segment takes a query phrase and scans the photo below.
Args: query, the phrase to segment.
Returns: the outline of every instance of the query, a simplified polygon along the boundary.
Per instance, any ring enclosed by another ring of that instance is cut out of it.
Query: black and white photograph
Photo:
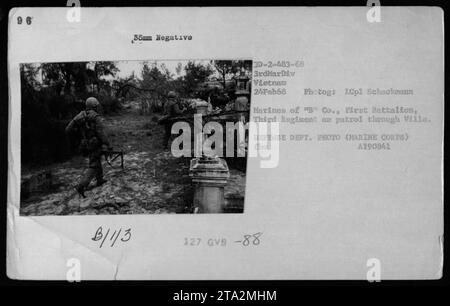
[[[236,123],[244,123],[249,121],[252,60],[151,60],[145,61],[108,61],[52,63],[25,63],[21,65],[21,166],[21,195],[20,214],[26,216],[62,215],[142,214],[209,213],[243,213],[246,181],[246,135],[231,142],[225,140],[229,135],[224,132],[230,126],[237,136]],[[195,154],[197,140],[203,141],[188,130],[195,127],[194,115],[201,115],[200,125],[213,122],[218,123],[220,128],[213,132],[220,140],[212,144],[214,154]],[[180,131],[171,132],[175,122],[187,124],[188,142],[173,144]],[[182,155],[174,153],[177,149],[182,149]],[[226,144],[235,146],[230,152]]]
[[[438,281],[445,277],[444,250],[444,68],[444,10],[439,6],[391,6],[385,3],[354,6],[237,6],[144,6],[102,7],[99,3],[73,2],[52,7],[14,7],[2,13],[7,30],[7,91],[5,115],[7,194],[4,207],[6,224],[6,274],[11,280],[84,282],[95,281],[161,281],[170,284],[163,299],[176,304],[228,301],[274,301],[286,296],[269,286],[231,288],[227,281],[355,281],[363,284],[396,281]],[[174,283],[193,280],[200,287],[188,291]],[[222,288],[208,287],[211,281]]]

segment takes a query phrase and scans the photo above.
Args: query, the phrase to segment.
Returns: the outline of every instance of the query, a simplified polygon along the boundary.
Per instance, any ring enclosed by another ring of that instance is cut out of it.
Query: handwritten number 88
[[[244,235],[244,240],[242,242],[243,245],[246,246],[250,245],[252,243],[254,245],[258,245],[260,244],[260,240],[259,237],[260,237],[262,233],[259,232],[252,235]],[[254,239],[251,239],[252,238]]]

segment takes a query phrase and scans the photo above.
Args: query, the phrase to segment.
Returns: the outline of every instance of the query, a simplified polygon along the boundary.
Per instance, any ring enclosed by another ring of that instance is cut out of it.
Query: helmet
[[[90,97],[86,100],[85,105],[86,103],[86,109],[94,109],[100,105],[99,101],[94,97]]]
[[[177,96],[176,92],[174,91],[169,91],[168,94],[168,98],[176,98]]]

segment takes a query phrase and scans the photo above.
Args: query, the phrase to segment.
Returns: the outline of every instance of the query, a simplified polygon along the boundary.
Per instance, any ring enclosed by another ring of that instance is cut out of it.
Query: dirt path
[[[100,187],[93,187],[94,181],[90,184],[91,189],[87,191],[85,199],[80,198],[73,188],[82,175],[86,161],[84,158],[76,157],[69,161],[61,164],[55,164],[51,166],[53,185],[57,187],[50,194],[33,196],[22,202],[21,213],[25,215],[78,214],[133,214],[140,213],[151,214],[184,212],[185,208],[189,203],[186,197],[191,193],[188,174],[188,163],[183,159],[174,158],[168,150],[163,151],[161,146],[163,130],[156,122],[151,120],[153,116],[144,116],[131,111],[118,116],[105,117],[105,122],[114,150],[124,150],[124,171],[120,168],[119,164],[113,164],[113,169],[103,161],[104,177],[109,181]]]
[[[189,158],[174,158],[169,150],[162,150],[163,129],[156,121],[154,116],[139,115],[135,110],[125,110],[122,115],[105,117],[105,121],[114,150],[124,150],[124,171],[117,163],[113,169],[103,161],[104,177],[109,181],[100,187],[94,187],[94,182],[90,183],[91,188],[86,192],[86,199],[81,198],[72,188],[79,180],[88,161],[81,157],[76,157],[66,163],[54,164],[50,167],[52,175],[52,191],[47,194],[32,195],[21,203],[21,215],[81,215],[104,214],[141,214],[184,213],[189,212],[192,201],[192,187],[189,175]],[[242,198],[245,188],[245,174],[236,170],[231,170],[230,184],[226,189],[226,194],[233,198]]]

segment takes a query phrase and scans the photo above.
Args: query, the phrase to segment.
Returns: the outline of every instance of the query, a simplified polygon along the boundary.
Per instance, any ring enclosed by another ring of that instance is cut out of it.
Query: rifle
[[[111,163],[114,162],[119,156],[121,159],[121,168],[124,169],[123,158],[123,151],[104,150],[103,149],[101,153],[104,157],[105,155],[105,161],[113,168],[114,168]]]

